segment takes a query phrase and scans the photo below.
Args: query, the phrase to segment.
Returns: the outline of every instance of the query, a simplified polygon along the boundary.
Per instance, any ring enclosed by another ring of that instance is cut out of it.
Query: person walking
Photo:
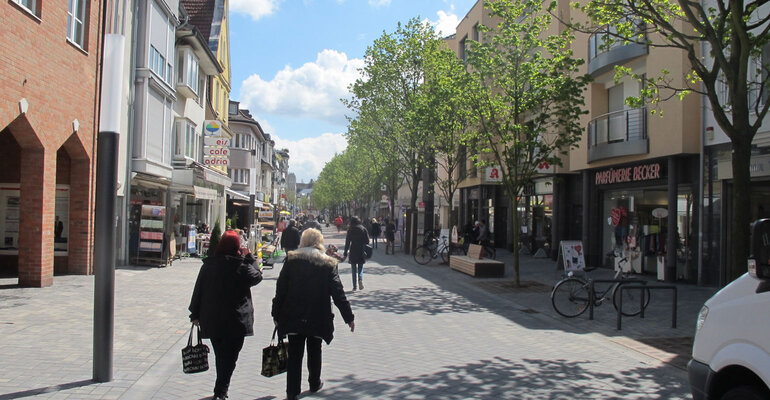
[[[486,220],[482,219],[479,224],[478,236],[477,240],[479,245],[487,245],[489,240],[489,232],[488,228],[486,224]]]
[[[300,234],[299,230],[296,226],[296,219],[290,219],[287,227],[282,233],[280,242],[281,246],[286,252],[297,249],[300,243]]]
[[[363,246],[369,243],[369,237],[367,231],[362,225],[361,220],[355,216],[351,218],[350,227],[347,232],[345,243],[345,247],[343,255],[343,260],[350,253],[349,261],[351,265],[353,284],[353,291],[357,290],[357,288],[364,289],[363,282],[363,267],[365,260]]]
[[[386,245],[385,254],[389,254],[388,250],[390,247],[390,254],[395,254],[394,245],[395,247],[395,233],[396,229],[395,224],[386,218],[385,221],[385,235]]]
[[[298,399],[301,390],[302,364],[305,346],[307,350],[308,380],[311,392],[318,392],[324,386],[321,377],[322,355],[321,347],[322,340],[329,344],[333,338],[334,324],[330,298],[334,302],[352,333],[355,329],[354,316],[349,302],[346,298],[338,272],[337,259],[324,254],[323,234],[315,229],[309,229],[302,233],[299,249],[288,253],[287,260],[279,274],[271,313],[281,338],[288,335],[289,346],[288,353],[286,393],[289,400]]]
[[[340,232],[343,224],[343,220],[341,216],[337,216],[334,220],[334,223],[337,228],[338,232]]]
[[[314,215],[310,214],[308,217],[307,221],[303,224],[302,231],[306,230],[311,228],[316,229],[320,232],[322,232],[322,228],[321,224],[316,221]]]
[[[372,218],[371,229],[371,237],[373,242],[373,246],[374,248],[378,248],[378,239],[381,233],[381,226],[378,222],[376,218]]]
[[[189,308],[191,321],[200,327],[201,337],[210,339],[214,351],[216,363],[216,379],[213,400],[226,400],[230,382],[245,336],[253,336],[254,312],[250,288],[258,284],[262,279],[262,274],[255,266],[256,261],[247,248],[240,246],[240,238],[234,231],[228,230],[222,236],[213,256],[205,259],[197,277]]]

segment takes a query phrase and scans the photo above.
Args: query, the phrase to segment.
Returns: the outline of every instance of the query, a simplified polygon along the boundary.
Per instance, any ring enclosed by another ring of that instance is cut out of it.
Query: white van
[[[770,219],[755,221],[752,227],[752,254],[749,263],[749,273],[745,274],[722,289],[706,302],[698,318],[692,356],[688,366],[689,381],[694,400],[770,400]]]

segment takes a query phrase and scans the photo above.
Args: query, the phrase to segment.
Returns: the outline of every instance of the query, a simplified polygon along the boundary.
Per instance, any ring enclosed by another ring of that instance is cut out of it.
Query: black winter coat
[[[354,225],[348,229],[346,237],[344,254],[346,257],[349,253],[349,262],[352,264],[361,264],[365,263],[365,258],[363,252],[363,245],[370,243],[369,236],[366,229],[361,225]]]
[[[333,320],[334,316],[331,305],[332,298],[347,325],[355,319],[350,304],[346,298],[337,268],[337,260],[314,248],[301,248],[295,251],[289,252],[278,279],[272,307],[272,318],[278,322],[278,332],[281,337],[293,333],[322,338],[327,344],[332,341],[334,328]]]
[[[250,253],[246,257],[218,255],[206,258],[199,272],[189,308],[191,320],[198,320],[200,324],[202,338],[242,336],[253,336],[254,312],[250,288],[262,280],[262,273],[254,267],[255,260]]]
[[[299,247],[300,239],[300,233],[296,226],[293,225],[288,227],[282,232],[281,237],[281,246],[284,250],[289,251],[297,249]]]
[[[381,233],[381,225],[378,223],[372,223],[371,233],[371,237],[375,238],[379,238]]]

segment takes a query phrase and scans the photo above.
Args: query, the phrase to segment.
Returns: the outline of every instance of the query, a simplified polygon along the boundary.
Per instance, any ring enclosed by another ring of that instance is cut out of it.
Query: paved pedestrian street
[[[632,338],[642,336],[675,337],[692,335],[692,311],[682,312],[679,329],[671,330],[665,315],[645,321],[628,318],[622,331],[615,331],[612,307],[605,305],[594,322],[583,316],[568,321],[549,311],[548,291],[536,290],[518,294],[502,285],[507,280],[477,280],[435,263],[419,267],[407,254],[385,255],[381,245],[365,268],[365,291],[347,292],[355,313],[356,331],[352,334],[337,313],[335,340],[323,349],[323,391],[309,394],[304,370],[303,398],[326,399],[690,399],[686,373]],[[189,325],[187,306],[201,260],[183,259],[166,268],[119,268],[116,273],[114,381],[101,384],[92,383],[93,276],[56,276],[54,286],[42,289],[18,288],[13,278],[0,281],[0,399],[205,399],[211,396],[215,377],[213,352],[209,359],[212,368],[203,374],[185,375],[181,369],[181,349],[186,344]],[[255,336],[247,338],[231,384],[230,400],[285,398],[285,374],[270,378],[260,376],[261,349],[269,343],[273,327],[269,313],[280,265],[264,271],[264,281],[252,289],[256,312]],[[340,274],[347,290],[352,286],[349,264],[340,264]],[[327,242],[342,246],[343,233],[326,231]]]

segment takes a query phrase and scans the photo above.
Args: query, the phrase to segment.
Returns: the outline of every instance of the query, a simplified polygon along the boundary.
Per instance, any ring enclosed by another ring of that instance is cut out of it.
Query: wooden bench
[[[483,259],[481,255],[483,250],[483,246],[471,244],[469,248],[467,256],[450,255],[450,268],[475,277],[500,277],[504,276],[505,267],[503,262],[490,259]]]

